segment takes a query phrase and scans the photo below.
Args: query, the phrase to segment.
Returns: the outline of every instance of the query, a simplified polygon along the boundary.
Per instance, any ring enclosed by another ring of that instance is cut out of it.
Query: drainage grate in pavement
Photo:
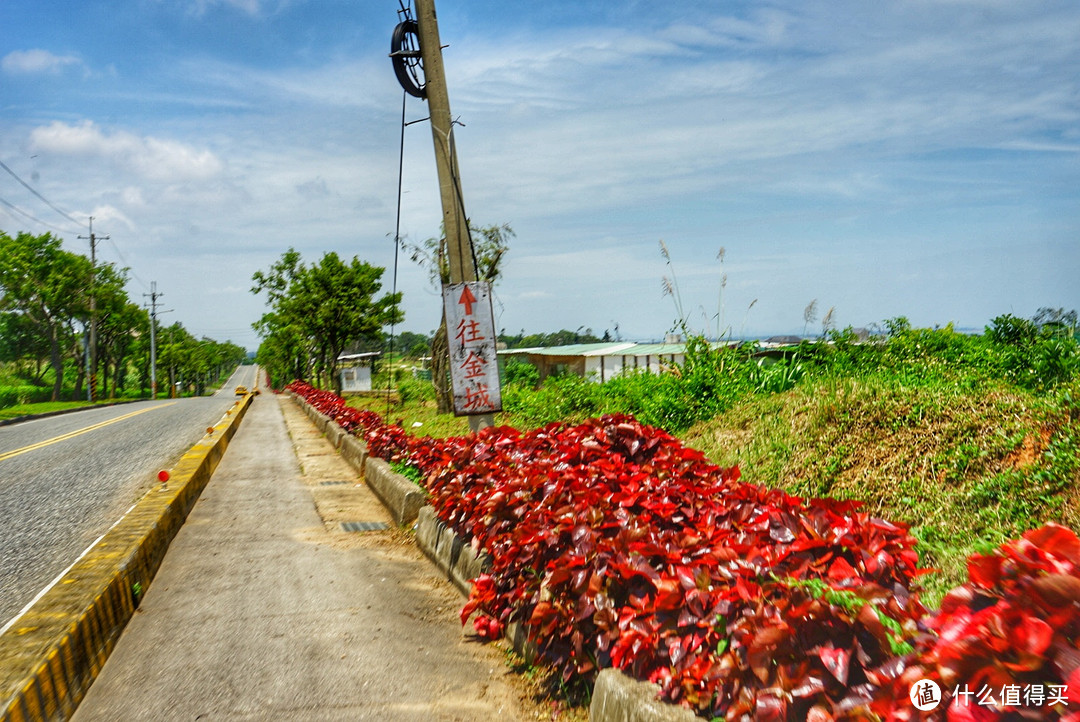
[[[341,528],[347,532],[359,532],[385,530],[389,528],[389,524],[382,522],[359,521],[341,522]]]
[[[319,486],[335,486],[348,485],[352,483],[348,481],[325,481],[319,483]]]

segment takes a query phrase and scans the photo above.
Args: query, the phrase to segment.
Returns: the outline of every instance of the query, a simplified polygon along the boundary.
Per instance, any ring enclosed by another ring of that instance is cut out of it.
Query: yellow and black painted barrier
[[[101,669],[159,567],[170,544],[205,487],[254,397],[250,392],[237,401],[217,424],[173,466],[168,482],[151,490],[109,531],[0,637],[0,722],[31,722],[69,719]]]

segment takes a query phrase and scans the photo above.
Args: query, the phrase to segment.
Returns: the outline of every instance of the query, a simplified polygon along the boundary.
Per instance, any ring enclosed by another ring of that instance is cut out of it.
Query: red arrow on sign
[[[465,305],[465,315],[471,315],[472,311],[472,305],[476,302],[476,298],[472,293],[469,287],[465,286],[458,303]]]

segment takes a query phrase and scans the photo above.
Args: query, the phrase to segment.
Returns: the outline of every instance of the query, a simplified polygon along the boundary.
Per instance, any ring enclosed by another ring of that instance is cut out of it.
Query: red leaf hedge
[[[1032,532],[994,554],[971,558],[971,583],[948,594],[939,612],[931,617],[917,599],[912,582],[919,573],[915,541],[905,526],[873,518],[856,502],[800,498],[740,481],[738,468],[718,468],[668,434],[625,416],[606,416],[573,426],[555,424],[524,433],[506,426],[462,438],[415,438],[371,413],[349,408],[339,397],[296,382],[289,387],[350,431],[363,434],[372,455],[418,467],[438,516],[492,561],[491,570],[477,579],[461,617],[483,637],[496,638],[511,621],[525,625],[543,657],[569,681],[586,681],[600,668],[612,666],[660,684],[664,698],[725,720],[994,719],[1060,719],[1080,722],[1065,705],[983,705],[957,694],[977,685],[1060,683],[1080,692],[1080,541],[1070,530],[1053,526]],[[939,709],[920,713],[909,700],[910,686],[918,679],[936,680],[947,693]]]
[[[927,621],[930,633],[922,635],[904,673],[895,683],[889,713],[890,720],[1047,720],[1080,721],[1080,539],[1068,528],[1052,524],[1025,533],[1021,539],[1005,543],[992,555],[973,555],[969,560],[969,582],[946,595],[938,612]],[[937,682],[944,692],[941,706],[930,714],[919,713],[907,700],[907,689],[919,678]]]

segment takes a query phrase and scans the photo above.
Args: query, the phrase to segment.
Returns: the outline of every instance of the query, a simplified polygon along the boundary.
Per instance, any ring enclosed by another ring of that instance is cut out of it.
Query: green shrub
[[[565,421],[582,420],[605,412],[602,401],[602,385],[573,375],[550,376],[541,387],[535,390],[513,383],[506,386],[503,391],[503,409],[513,414],[516,424],[523,427],[538,426],[555,421]]]
[[[513,357],[507,357],[501,373],[501,382],[503,386],[514,384],[526,388],[535,388],[539,385],[540,379],[539,369],[529,363]]]
[[[50,401],[52,388],[48,389],[30,385],[19,385],[0,387],[0,408],[7,408],[13,406]]]
[[[993,319],[991,326],[987,327],[985,336],[992,344],[997,366],[1008,381],[1024,388],[1037,391],[1047,390],[1066,382],[1080,374],[1080,351],[1075,336],[1062,332],[1058,326],[1051,324],[1040,326],[1028,320],[1006,314]]]
[[[424,381],[415,378],[410,375],[401,375],[397,383],[397,390],[402,403],[407,403],[411,401],[419,399],[426,400],[433,400],[435,396],[434,388],[429,381]]]

